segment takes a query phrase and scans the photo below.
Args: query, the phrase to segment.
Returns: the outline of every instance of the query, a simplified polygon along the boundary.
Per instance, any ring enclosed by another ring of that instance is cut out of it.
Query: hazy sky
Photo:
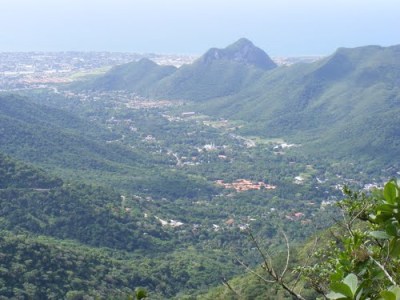
[[[98,50],[138,52],[201,54],[211,47],[224,47],[242,37],[248,38],[271,55],[302,55],[329,54],[339,47],[353,47],[373,44],[386,46],[400,43],[400,0],[204,0],[16,0],[0,0],[0,51],[21,51]]]

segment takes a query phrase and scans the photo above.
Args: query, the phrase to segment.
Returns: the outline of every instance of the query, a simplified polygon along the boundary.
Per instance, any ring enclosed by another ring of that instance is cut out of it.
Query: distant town
[[[68,52],[0,52],[0,91],[11,90],[18,90],[30,88],[45,88],[55,84],[64,83],[68,83],[85,76],[100,74],[105,72],[114,66],[138,60],[142,58],[148,58],[160,65],[171,65],[179,67],[185,64],[190,64],[200,56],[194,55],[164,54],[151,54],[108,52],[78,52],[70,51]],[[322,56],[305,56],[303,57],[273,57],[272,59],[279,65],[289,65],[300,62],[309,63],[318,60]]]

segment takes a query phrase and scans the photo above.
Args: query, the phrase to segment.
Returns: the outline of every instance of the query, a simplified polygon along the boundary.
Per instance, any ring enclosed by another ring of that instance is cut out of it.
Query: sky
[[[400,0],[206,0],[17,0],[0,0],[0,51],[106,51],[175,54],[201,54],[212,47],[222,48],[243,37],[250,39],[254,44],[273,56],[325,55],[330,54],[340,47],[353,47],[369,45],[377,45],[386,46],[400,44]]]

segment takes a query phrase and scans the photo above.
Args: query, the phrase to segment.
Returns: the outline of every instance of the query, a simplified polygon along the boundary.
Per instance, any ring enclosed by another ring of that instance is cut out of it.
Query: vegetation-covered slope
[[[177,198],[183,196],[204,194],[213,189],[211,185],[198,178],[192,178],[179,171],[169,170],[167,161],[159,155],[154,155],[136,147],[134,143],[142,143],[142,139],[133,139],[129,145],[124,145],[117,141],[123,138],[123,133],[113,132],[97,122],[91,122],[63,110],[33,103],[27,98],[9,95],[0,97],[0,129],[3,133],[0,137],[0,151],[19,159],[61,172],[67,177],[88,179],[92,182],[100,183],[106,186],[111,186],[132,192],[144,192],[159,197]]]
[[[350,49],[339,49],[331,56],[312,64],[303,64],[278,68],[268,73],[261,79],[234,95],[209,101],[201,105],[200,110],[212,115],[247,120],[254,125],[244,132],[272,137],[286,136],[306,144],[312,141],[308,150],[312,152],[316,149],[326,151],[326,154],[353,155],[357,153],[362,156],[381,155],[380,146],[387,140],[386,152],[392,155],[398,154],[398,135],[395,129],[399,127],[400,91],[399,85],[400,71],[400,46],[395,46],[386,48],[373,46]]]
[[[104,75],[89,81],[82,84],[77,84],[75,88],[83,87],[84,89],[105,90],[121,90],[132,91],[142,95],[148,94],[150,89],[154,86],[154,84],[165,77],[170,75],[176,71],[176,68],[172,66],[160,66],[146,58],[139,60],[139,61],[117,66],[113,68]]]
[[[288,137],[308,145],[311,152],[315,149],[326,151],[326,155],[350,156],[359,153],[364,157],[382,155],[379,145],[388,140],[387,151],[392,155],[398,154],[399,142],[396,131],[400,124],[398,120],[400,96],[400,46],[385,47],[369,46],[354,48],[340,48],[332,55],[314,63],[280,67],[276,68],[267,55],[247,40],[242,39],[224,49],[211,49],[191,65],[185,65],[169,75],[149,83],[146,95],[159,98],[182,99],[195,102],[191,109],[215,116],[248,121],[251,125],[242,129],[244,133],[269,137]],[[117,81],[125,82],[123,77],[114,72],[111,76]],[[136,75],[137,69],[130,69],[131,74]],[[135,80],[140,85],[142,80]]]
[[[62,183],[61,179],[51,177],[47,175],[44,171],[22,163],[16,161],[5,155],[0,152],[0,189],[13,188],[22,188],[24,189],[29,188],[44,189],[48,189],[60,186]]]
[[[204,106],[204,110],[214,114],[227,115],[242,119],[263,121],[272,133],[279,134],[286,132],[290,133],[298,129],[309,129],[317,127],[325,129],[330,125],[339,121],[351,114],[361,114],[372,113],[379,109],[384,111],[394,105],[398,96],[398,86],[400,67],[398,59],[400,47],[396,46],[385,48],[371,46],[351,49],[339,49],[333,55],[312,64],[299,64],[287,67],[281,67],[268,73],[262,79],[243,89],[236,95],[209,102]]]
[[[290,246],[286,238],[287,253],[284,266],[280,265],[280,260],[271,257],[268,249],[263,249],[251,234],[255,246],[262,259],[262,263],[260,267],[254,270],[248,269],[249,273],[245,276],[225,283],[225,288],[212,289],[207,295],[202,295],[199,299],[261,299],[266,296],[276,295],[273,299],[295,299],[302,300],[319,298],[352,300],[357,299],[398,299],[400,295],[399,277],[400,257],[399,217],[398,208],[400,201],[400,189],[398,181],[393,179],[386,183],[382,190],[375,190],[370,194],[358,192],[352,192],[345,187],[344,191],[346,198],[336,203],[341,211],[342,217],[334,226],[316,236],[313,242],[306,243],[300,253],[294,252],[294,259],[290,254]],[[275,290],[281,291],[280,295]]]
[[[226,260],[226,253],[209,249],[201,251],[192,247],[179,249],[175,248],[173,233],[162,228],[159,222],[153,218],[145,219],[138,205],[125,209],[122,197],[113,190],[81,184],[65,183],[58,179],[48,176],[42,171],[2,155],[0,155],[0,181],[2,185],[0,191],[0,223],[2,227],[0,234],[0,296],[7,297],[59,298],[76,299],[77,295],[84,296],[96,296],[102,299],[119,298],[125,299],[138,286],[145,286],[155,299],[171,297],[180,291],[193,289],[214,284],[222,274],[232,274],[235,265]]]
[[[192,64],[183,66],[178,69],[168,66],[159,66],[147,59],[142,59],[141,61],[119,66],[114,68],[105,74],[89,82],[77,84],[78,88],[98,90],[128,90],[144,95],[164,98],[196,100],[202,100],[235,94],[255,80],[268,70],[273,69],[276,65],[263,50],[259,49],[246,39],[241,39],[233,44],[223,49],[212,48]]]
[[[126,213],[121,205],[122,200],[121,196],[112,190],[84,185],[68,184],[62,184],[61,180],[51,178],[47,179],[45,175],[31,167],[24,167],[21,163],[15,162],[9,158],[0,156],[0,169],[2,188],[0,192],[1,221],[3,229],[11,230],[17,232],[31,232],[37,234],[43,234],[59,238],[73,239],[89,245],[131,250],[144,249],[151,249],[153,230],[149,228],[138,229],[137,220],[133,213]],[[154,228],[154,233],[157,238],[166,237],[163,233]],[[148,230],[147,235],[143,235],[144,230]]]
[[[172,99],[178,99],[202,101],[213,98],[235,94],[262,75],[265,71],[252,66],[246,65],[239,62],[224,60],[216,60],[209,62],[204,62],[201,58],[199,60],[190,65],[183,66],[172,75],[161,80],[150,94],[156,97],[166,97]]]
[[[0,136],[0,147],[2,151],[22,159],[37,163],[53,163],[67,167],[101,166],[106,169],[114,162],[134,163],[140,159],[145,160],[132,150],[125,149],[112,144],[107,144],[106,140],[118,137],[103,127],[96,125],[64,111],[32,103],[25,98],[11,95],[0,96],[0,122],[2,134]]]
[[[389,174],[369,163],[374,159],[387,159],[399,155],[398,123],[399,77],[398,47],[365,47],[353,49],[340,49],[330,57],[315,63],[268,69],[246,62],[234,54],[240,43],[227,51],[215,49],[191,66],[185,66],[156,82],[158,89],[151,87],[153,95],[194,100],[190,102],[156,101],[133,97],[131,92],[57,92],[58,99],[47,99],[57,93],[39,91],[35,100],[7,95],[0,97],[0,149],[8,154],[48,168],[54,173],[97,185],[69,183],[0,155],[0,219],[5,253],[15,252],[19,248],[28,250],[19,256],[7,256],[5,275],[15,285],[16,291],[2,283],[4,295],[9,297],[28,292],[31,286],[22,284],[29,281],[30,264],[41,270],[38,279],[53,270],[53,264],[39,258],[31,242],[42,244],[44,253],[60,240],[68,239],[75,246],[84,244],[85,249],[73,256],[74,265],[79,254],[91,262],[93,257],[87,256],[91,249],[100,257],[104,247],[111,249],[103,260],[93,262],[108,266],[117,258],[115,274],[118,278],[111,282],[105,295],[129,292],[131,287],[143,285],[167,298],[197,289],[207,289],[224,277],[230,278],[237,270],[237,263],[226,251],[231,248],[247,258],[254,258],[254,251],[240,238],[250,225],[270,244],[275,244],[277,228],[283,228],[297,240],[303,240],[320,224],[327,225],[329,219],[321,208],[326,200],[337,199],[340,183],[377,184],[383,180],[381,174]],[[98,295],[83,286],[104,288],[109,281],[93,277],[91,282],[74,289],[70,280],[88,280],[73,276],[66,278],[60,271],[59,287],[36,283],[50,289],[64,287],[57,297],[73,289],[78,295]],[[239,191],[227,187],[237,181],[267,187],[271,183],[270,189]],[[258,284],[257,291],[250,291],[247,285],[239,287],[249,298],[261,296],[266,290]],[[144,61],[144,69],[137,73],[150,76],[140,84],[140,90],[154,83]],[[57,257],[49,260],[62,269],[76,272],[57,260],[59,252],[51,252]],[[356,154],[355,163],[362,157],[369,164],[348,164],[352,159],[348,154]],[[390,160],[390,174],[396,174],[398,161]],[[212,118],[196,113],[199,111],[232,120]],[[122,274],[125,270],[136,275],[133,281]],[[339,161],[332,155],[347,155],[345,160]],[[315,219],[316,214],[325,219],[318,223]],[[29,262],[28,256],[34,257],[38,264]],[[84,267],[93,275],[91,264]],[[16,240],[10,239],[12,234],[19,234]],[[64,244],[58,250],[69,251]],[[50,104],[54,108],[32,102]],[[283,295],[278,289],[274,295]]]
[[[22,299],[85,299],[82,297],[90,297],[124,299],[134,294],[133,290],[141,283],[136,270],[134,266],[111,259],[107,252],[85,247],[69,242],[64,242],[44,237],[31,237],[24,235],[17,235],[3,231],[0,234],[0,271],[1,275],[0,284],[0,297],[7,299],[17,298]]]

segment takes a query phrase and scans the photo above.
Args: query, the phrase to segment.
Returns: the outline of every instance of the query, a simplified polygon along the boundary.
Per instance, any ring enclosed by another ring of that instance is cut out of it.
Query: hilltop
[[[95,89],[117,89],[124,86],[145,96],[154,98],[184,100],[193,105],[191,109],[213,116],[246,121],[252,125],[241,129],[242,133],[272,138],[287,137],[307,145],[309,153],[318,154],[317,150],[325,155],[348,156],[359,155],[385,161],[388,154],[397,155],[399,140],[391,138],[400,124],[395,116],[399,113],[400,90],[399,86],[400,70],[400,46],[385,47],[375,46],[368,46],[353,48],[340,48],[332,55],[311,63],[303,63],[277,67],[263,50],[256,47],[248,40],[243,38],[223,49],[212,48],[191,64],[170,70],[159,77],[161,67],[147,61],[121,66],[97,79],[98,86],[91,86]],[[385,154],[380,145],[386,143]],[[110,85],[103,82],[115,82]]]
[[[147,58],[143,58],[138,61],[133,62],[116,66],[106,73],[105,75],[87,82],[82,86],[86,89],[109,90],[122,90],[133,91],[140,94],[146,94],[155,82],[157,82],[165,77],[170,75],[178,69],[172,66],[160,66],[153,61]],[[80,87],[79,83],[77,87]]]
[[[231,95],[236,93],[261,76],[265,72],[277,67],[267,54],[247,39],[243,38],[223,49],[212,48],[191,64],[184,65],[178,69],[170,66],[160,66],[147,59],[118,66],[101,76],[91,81],[82,83],[74,86],[79,89],[100,90],[129,90],[145,96],[160,98],[165,97],[175,99],[204,100]]]
[[[400,46],[385,47],[368,46],[355,48],[341,48],[331,55],[319,61],[308,64],[296,64],[289,67],[276,68],[254,81],[234,95],[223,97],[201,104],[197,109],[211,115],[249,121],[253,126],[243,130],[248,134],[261,135],[271,137],[288,137],[301,143],[308,144],[308,152],[315,154],[349,156],[355,155],[386,159],[389,154],[394,155],[398,154],[398,142],[396,130],[400,124],[398,120],[400,96],[399,80],[400,68]],[[385,143],[385,152],[381,147]]]
[[[257,47],[249,40],[245,38],[241,38],[241,39],[223,49],[213,48],[209,49],[203,56],[198,59],[198,63],[206,64],[210,64],[214,62],[219,60],[232,61],[247,65],[251,65],[261,69],[268,70],[278,67],[271,59],[266,52],[261,49]]]

